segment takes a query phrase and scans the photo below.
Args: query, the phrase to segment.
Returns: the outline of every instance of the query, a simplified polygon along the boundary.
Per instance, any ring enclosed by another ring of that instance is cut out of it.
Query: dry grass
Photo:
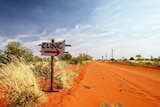
[[[114,103],[116,104],[111,104],[104,102],[99,106],[102,107],[123,107],[123,104],[119,102]]]
[[[8,105],[8,107],[34,107],[40,104],[46,100],[46,97],[45,97],[43,92],[40,89],[34,76],[32,71],[29,66],[28,66],[23,62],[25,61],[20,61],[16,59],[15,58],[14,62],[9,63],[11,64],[3,65],[0,69],[0,86],[1,84],[4,88],[5,89],[4,94],[4,98],[9,100],[10,101]]]
[[[159,68],[160,66],[160,62],[158,61],[153,61],[147,60],[149,61],[141,60],[140,61],[132,60],[131,61],[129,60],[127,61],[118,61],[121,63],[128,65],[135,66],[148,67],[152,67]]]
[[[70,67],[71,65],[65,61],[55,61],[54,66],[54,84],[55,88],[60,88],[58,89],[66,88],[70,88],[72,87],[72,83],[74,78],[78,77],[79,73],[79,65],[76,69],[72,69],[72,67]],[[50,66],[51,66],[49,61],[44,61],[40,62],[36,64],[32,65],[32,69],[34,74],[35,75],[41,79],[39,81],[40,83],[49,79],[50,79],[51,75],[51,73]],[[47,86],[49,85],[47,85],[45,86],[40,86],[43,88]]]
[[[55,65],[55,73],[54,77],[55,85],[56,88],[61,88],[59,89],[64,88],[71,88],[72,87],[72,83],[74,78],[78,77],[79,73],[79,66],[74,72],[74,69],[68,69],[70,68],[69,64],[68,64],[64,61],[57,61]]]
[[[38,62],[34,64],[30,65],[30,67],[32,70],[34,75],[38,77],[42,80],[45,80],[50,79],[51,75],[50,68],[50,62],[48,61],[40,61],[42,62]]]
[[[68,88],[68,89],[72,87],[72,83],[74,78],[78,77],[78,73],[77,73],[73,71],[67,72],[65,72],[61,71],[63,72],[58,72],[56,73],[54,78],[55,80],[55,87],[60,89],[64,88]]]

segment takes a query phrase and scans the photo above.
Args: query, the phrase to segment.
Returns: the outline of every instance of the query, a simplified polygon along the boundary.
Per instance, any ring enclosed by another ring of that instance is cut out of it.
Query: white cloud
[[[100,6],[96,7],[93,13],[102,12],[100,11],[108,10],[110,7],[107,5],[102,5],[104,6]]]
[[[46,30],[43,30],[43,32],[39,34],[20,34],[15,37],[18,39],[28,38],[35,37],[40,37],[46,35]]]
[[[8,39],[6,37],[2,36],[0,36],[0,42],[5,41],[3,40]]]
[[[31,36],[29,35],[21,34],[16,37],[18,38],[27,38]]]
[[[160,3],[160,1],[158,0],[142,0],[144,1],[140,4],[148,7],[159,7]]]
[[[75,29],[78,29],[79,27],[78,23],[75,27]]]
[[[59,33],[63,32],[67,30],[66,28],[57,28],[55,32],[55,33]]]
[[[86,30],[92,27],[92,26],[88,24],[86,25],[78,24],[74,27],[76,28],[71,30],[75,32],[77,31]]]

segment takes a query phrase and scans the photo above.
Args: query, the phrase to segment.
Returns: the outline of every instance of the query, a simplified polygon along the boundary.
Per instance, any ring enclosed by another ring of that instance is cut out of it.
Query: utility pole
[[[106,61],[107,59],[107,52],[106,54]]]
[[[104,58],[104,56],[102,56],[102,61]]]
[[[87,52],[87,48],[86,51],[86,56],[88,53]]]
[[[113,49],[111,49],[112,60],[113,62]]]

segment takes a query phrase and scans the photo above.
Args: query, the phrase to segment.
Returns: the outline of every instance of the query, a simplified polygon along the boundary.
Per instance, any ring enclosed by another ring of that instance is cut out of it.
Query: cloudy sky
[[[160,56],[160,0],[0,0],[0,48],[2,51],[9,41],[18,41],[24,46],[29,48],[33,50],[34,54],[40,56],[40,48],[39,44],[43,42],[50,42],[53,37],[57,41],[66,40],[66,44],[72,45],[72,47],[66,47],[66,51],[70,52],[73,56],[77,56],[80,53],[87,53],[94,57],[94,59],[102,58],[102,56],[106,57],[106,55],[109,60],[111,57],[111,49],[113,49],[114,58],[118,59],[124,57],[129,58],[133,56],[134,58],[138,53],[143,57],[148,58],[152,55],[154,57]]]

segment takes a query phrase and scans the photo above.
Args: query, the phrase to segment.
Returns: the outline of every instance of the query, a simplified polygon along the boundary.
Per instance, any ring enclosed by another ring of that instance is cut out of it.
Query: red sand
[[[56,93],[47,93],[45,94],[49,97],[48,98],[47,102],[42,105],[41,107],[100,107],[100,105],[104,102],[108,103],[109,104],[114,104],[118,102],[122,103],[124,107],[160,107],[160,69],[145,68],[132,66],[128,66],[116,63],[108,63],[92,62],[87,65],[81,68],[81,72],[79,78],[77,78],[74,82],[73,88],[69,90],[60,90],[60,92]],[[0,103],[2,102],[0,99]]]
[[[48,99],[48,101],[41,107],[100,107],[100,105],[104,102],[105,102],[109,104],[114,104],[118,102],[122,103],[124,107],[159,107],[160,105],[160,70],[156,69],[138,67],[132,66],[128,66],[115,63],[104,63],[92,62],[85,66],[81,71],[80,77],[76,80],[74,85],[72,89],[70,90],[62,90],[61,92],[57,93],[47,93]]]

